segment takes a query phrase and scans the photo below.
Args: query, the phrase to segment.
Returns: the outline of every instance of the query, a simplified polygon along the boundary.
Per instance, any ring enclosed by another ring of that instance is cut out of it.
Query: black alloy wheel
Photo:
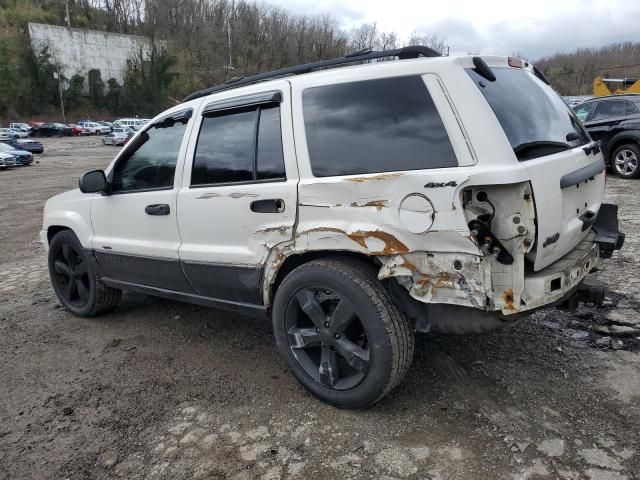
[[[84,258],[82,254],[75,249],[72,245],[66,243],[59,246],[53,254],[53,263],[55,275],[55,281],[59,289],[68,304],[80,309],[86,306],[90,299],[90,293],[91,285],[89,279],[89,272],[88,263]]]
[[[70,230],[62,230],[54,235],[49,245],[48,265],[51,281],[56,295],[65,308],[73,314],[80,317],[91,317],[115,307],[121,298],[121,290],[110,287],[104,284],[93,269],[89,255],[84,250],[76,235]]]
[[[377,278],[377,269],[371,263],[343,256],[311,260],[289,272],[277,288],[273,302],[272,321],[277,346],[290,371],[305,388],[321,400],[341,408],[366,408],[380,400],[398,385],[408,370],[412,360],[415,341],[411,322],[400,309],[384,286]]]
[[[350,300],[333,291],[318,286],[303,288],[296,293],[289,303],[286,314],[287,338],[293,355],[304,370],[310,377],[328,387],[338,390],[346,390],[357,386],[367,374],[370,363],[370,351],[366,332]]]

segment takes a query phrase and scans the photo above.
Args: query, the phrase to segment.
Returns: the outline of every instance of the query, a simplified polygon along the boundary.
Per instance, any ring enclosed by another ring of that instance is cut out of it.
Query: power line
[[[627,33],[605,36],[597,38],[568,40],[549,42],[536,42],[536,41],[529,43],[506,43],[490,44],[491,47],[496,48],[500,47],[512,49],[525,48],[544,46],[549,46],[587,43],[598,42],[611,39],[618,40],[613,43],[622,43],[633,42],[633,40],[626,40],[622,38],[625,37],[634,38],[640,35],[640,31],[634,34]],[[458,48],[477,48],[478,44],[468,44],[453,42],[450,46]]]
[[[633,67],[640,66],[640,62],[635,64],[632,64],[613,66],[597,68],[592,69],[569,72],[545,73],[546,76],[554,76],[571,75],[581,73],[590,73],[612,69],[623,68]]]

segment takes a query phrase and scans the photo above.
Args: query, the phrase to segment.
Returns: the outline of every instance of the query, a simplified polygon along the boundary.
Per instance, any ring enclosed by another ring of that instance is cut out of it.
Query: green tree
[[[105,86],[103,81],[101,77],[101,71],[98,69],[92,69],[88,71],[88,87],[89,99],[92,105],[97,108],[102,108],[104,105],[104,94]]]
[[[46,47],[36,53],[27,43],[19,56],[17,68],[19,81],[18,81],[14,101],[19,113],[31,115],[41,113],[59,105],[58,83],[54,75],[56,68],[51,62],[51,57]]]
[[[168,96],[170,86],[176,75],[171,70],[175,62],[174,58],[169,55],[164,51],[160,51],[154,48],[146,59],[141,51],[136,56],[130,60],[124,79],[122,90],[122,109],[125,114],[150,116],[156,114],[169,106],[170,102]]]
[[[77,109],[83,105],[83,99],[84,85],[85,77],[79,74],[75,74],[70,78],[68,86],[64,93],[64,99],[67,110],[69,111]]]
[[[107,86],[108,90],[105,96],[105,106],[111,114],[116,115],[122,113],[121,110],[121,92],[122,88],[114,77],[107,80]]]

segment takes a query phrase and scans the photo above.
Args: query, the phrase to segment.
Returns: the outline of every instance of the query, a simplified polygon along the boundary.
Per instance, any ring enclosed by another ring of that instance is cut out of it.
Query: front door
[[[296,215],[298,178],[290,115],[290,95],[288,81],[270,83],[272,88],[267,93],[259,86],[246,88],[241,96],[235,91],[220,94],[216,100],[204,102],[195,124],[198,141],[191,145],[187,157],[182,185],[178,195],[178,223],[182,240],[180,255],[185,272],[199,294],[226,302],[257,305],[262,304],[261,288],[262,268],[271,248],[278,243],[291,239]]]
[[[615,126],[626,119],[627,115],[627,102],[622,99],[608,99],[598,101],[597,105],[584,124],[593,140],[607,142],[610,138]]]
[[[180,241],[176,211],[177,185],[180,181],[184,155],[192,121],[191,109],[178,112],[151,125],[125,148],[108,174],[110,194],[94,197],[91,207],[91,215],[94,232],[92,247],[106,277],[129,283],[177,291],[193,292],[181,268],[178,256]]]

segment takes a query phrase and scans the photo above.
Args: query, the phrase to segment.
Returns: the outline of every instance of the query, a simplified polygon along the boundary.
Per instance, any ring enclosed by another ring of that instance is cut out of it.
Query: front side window
[[[598,106],[596,109],[592,120],[596,121],[615,117],[625,116],[627,109],[625,101],[621,100],[608,100],[599,102]]]
[[[574,111],[576,115],[580,121],[585,122],[597,103],[598,102],[588,102],[574,107]]]
[[[207,114],[203,119],[194,157],[191,186],[200,186],[244,182],[276,180],[286,179],[281,133],[280,112],[279,106],[265,105],[263,106]]]
[[[364,81],[308,88],[303,93],[303,112],[309,155],[313,174],[317,177],[427,169],[458,166],[458,162],[440,116],[422,78],[418,76],[408,76]]]
[[[115,166],[112,174],[111,187],[111,192],[130,192],[143,190],[172,188],[178,155],[189,118],[181,118],[177,120],[170,120],[155,124],[139,136]]]

